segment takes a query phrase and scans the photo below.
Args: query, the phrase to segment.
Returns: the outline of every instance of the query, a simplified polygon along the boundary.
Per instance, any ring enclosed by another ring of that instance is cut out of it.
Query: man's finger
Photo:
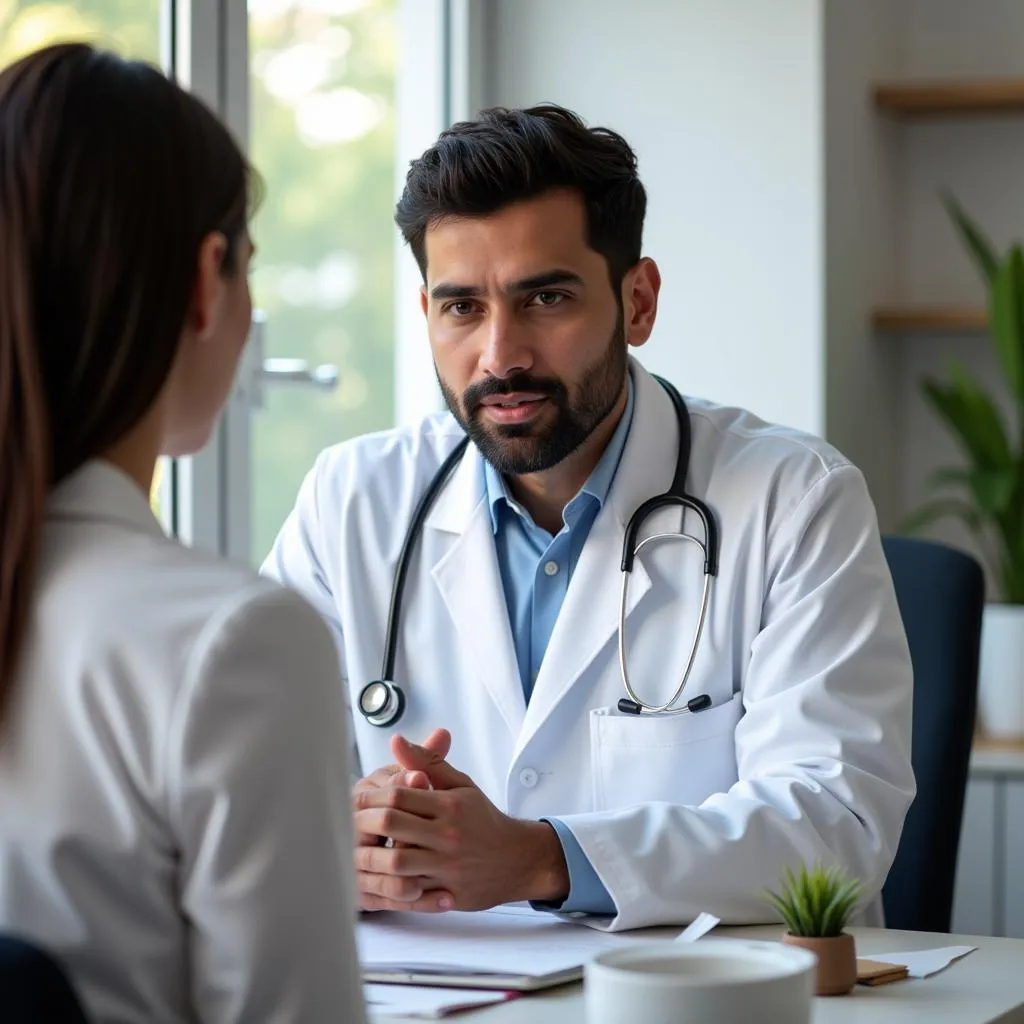
[[[442,890],[434,890],[423,894],[419,899],[411,902],[402,902],[390,900],[373,894],[360,893],[360,909],[370,911],[411,911],[425,913],[441,913],[454,909],[454,899],[450,893]]]
[[[367,789],[353,794],[352,804],[353,810],[357,813],[374,809],[389,808],[426,819],[434,819],[439,815],[447,798],[433,791],[397,786],[379,789]],[[380,833],[386,835],[390,833]]]
[[[451,735],[449,731],[445,729],[435,729],[423,742],[422,746],[428,750],[439,755],[442,760],[447,758],[450,751],[451,743]]]
[[[439,865],[439,859],[437,854],[427,850],[415,848],[387,848],[379,847],[356,849],[354,857],[355,866],[358,872],[418,878],[421,884],[436,885],[437,881],[434,874]]]
[[[398,763],[408,771],[423,771],[435,788],[444,789],[473,786],[472,780],[466,775],[453,768],[437,753],[425,747],[410,742],[400,735],[394,735],[391,741],[392,751]]]
[[[438,829],[432,820],[389,807],[380,807],[357,811],[354,820],[356,831],[389,838],[408,846],[410,845],[440,852],[441,840],[438,834]],[[387,847],[375,844],[380,850],[391,850],[399,847]],[[360,849],[367,848],[368,844],[361,844]]]
[[[364,872],[357,872],[357,887],[361,898],[366,895],[382,898],[395,903],[407,904],[421,898],[424,892],[424,886],[421,879],[410,877]]]

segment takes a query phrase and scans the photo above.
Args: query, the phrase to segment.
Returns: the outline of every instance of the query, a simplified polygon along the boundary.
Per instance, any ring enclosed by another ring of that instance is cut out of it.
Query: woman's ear
[[[214,332],[219,321],[226,291],[226,284],[223,273],[223,266],[229,246],[226,237],[220,232],[211,232],[202,239],[197,256],[197,271],[192,300],[189,311],[189,325],[196,336],[201,340],[209,338]]]

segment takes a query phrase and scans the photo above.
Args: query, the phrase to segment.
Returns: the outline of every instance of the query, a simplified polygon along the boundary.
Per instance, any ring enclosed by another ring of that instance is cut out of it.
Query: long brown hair
[[[251,176],[243,153],[220,122],[200,102],[152,67],[73,42],[41,49],[0,72],[0,719],[10,696],[17,657],[28,618],[46,500],[51,488],[121,438],[151,407],[167,379],[183,331],[194,286],[200,241],[212,231],[223,231],[229,245],[224,271],[231,274],[248,218]]]

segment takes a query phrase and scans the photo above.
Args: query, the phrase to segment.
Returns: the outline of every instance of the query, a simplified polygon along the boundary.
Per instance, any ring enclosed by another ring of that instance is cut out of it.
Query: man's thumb
[[[441,759],[447,758],[451,745],[451,735],[448,730],[439,728],[434,730],[424,741],[422,745],[426,750],[439,755]]]
[[[397,762],[407,771],[421,771],[427,774],[433,787],[439,789],[453,788],[473,785],[469,778],[449,765],[441,754],[424,746],[413,744],[400,735],[394,735],[391,742],[392,751]]]

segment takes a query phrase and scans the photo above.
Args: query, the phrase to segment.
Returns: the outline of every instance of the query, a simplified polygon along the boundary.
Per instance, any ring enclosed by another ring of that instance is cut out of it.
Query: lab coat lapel
[[[617,659],[618,622],[623,574],[620,567],[624,532],[631,514],[645,500],[670,488],[678,451],[678,432],[673,405],[657,381],[638,364],[631,360],[635,393],[633,421],[609,496],[591,528],[559,613],[530,701],[519,745],[520,750],[597,657]],[[651,579],[643,563],[646,551],[636,557],[627,591],[626,622],[651,588]]]
[[[425,530],[449,534],[451,542],[433,567],[432,574],[452,621],[463,664],[474,666],[477,683],[488,690],[513,735],[519,735],[525,712],[525,702],[496,553],[492,526],[483,487],[481,456],[471,445],[425,521]],[[465,680],[461,685],[473,685],[473,681]],[[452,686],[459,686],[461,682],[453,679]]]

